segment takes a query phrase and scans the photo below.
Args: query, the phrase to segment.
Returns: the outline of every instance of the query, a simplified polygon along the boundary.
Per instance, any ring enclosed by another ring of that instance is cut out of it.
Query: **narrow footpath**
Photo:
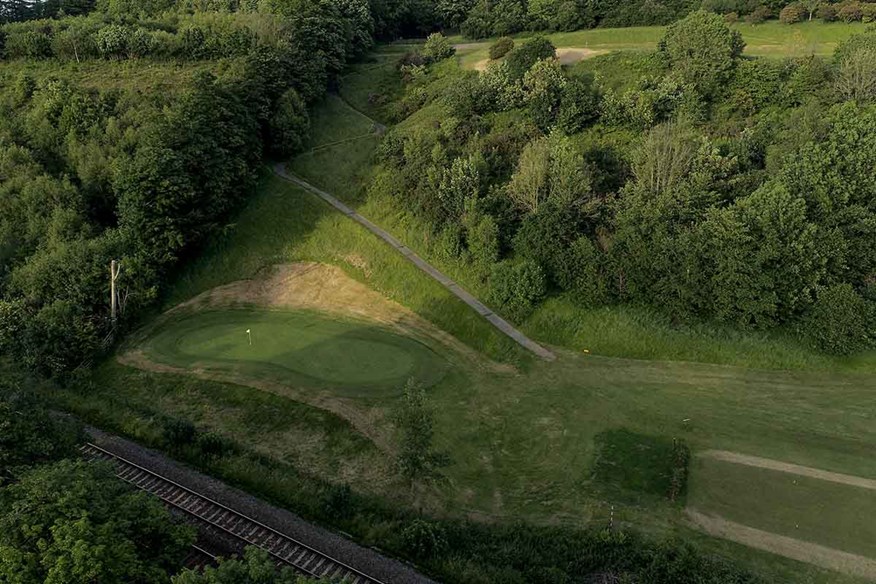
[[[554,354],[529,338],[452,280],[420,257],[389,233],[353,210],[335,197],[289,172],[283,163],[276,163],[273,171],[282,178],[316,195],[351,219],[357,222],[379,237],[423,271],[472,308],[500,331],[525,348],[543,359],[551,361],[556,358]]]

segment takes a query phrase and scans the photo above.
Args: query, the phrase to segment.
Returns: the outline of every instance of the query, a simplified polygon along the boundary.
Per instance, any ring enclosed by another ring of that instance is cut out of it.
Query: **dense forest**
[[[603,57],[614,77],[561,67],[550,42],[538,37],[518,45],[503,38],[490,51],[495,60],[482,72],[462,70],[452,60],[404,64],[405,96],[385,106],[386,116],[407,120],[388,133],[379,150],[380,168],[369,186],[370,196],[391,198],[430,224],[437,255],[468,264],[487,286],[492,304],[514,320],[522,321],[547,294],[561,294],[584,307],[622,303],[654,306],[678,322],[707,320],[747,329],[783,328],[828,352],[846,355],[872,347],[876,338],[876,189],[876,31],[855,36],[838,47],[832,59],[746,60],[741,37],[717,16],[700,10],[669,27],[656,53]]]
[[[51,375],[72,371],[110,339],[108,269],[111,258],[125,266],[118,284],[124,322],[152,303],[167,275],[251,193],[264,155],[288,155],[296,151],[308,135],[308,106],[324,94],[346,62],[370,48],[376,24],[393,27],[396,15],[373,16],[366,2],[259,2],[257,8],[237,7],[243,13],[194,10],[189,2],[128,2],[109,0],[87,16],[9,23],[0,30],[0,49],[7,60],[27,65],[47,60],[47,69],[9,66],[0,73],[0,331],[0,352],[14,356],[19,363]],[[191,64],[182,83],[167,82],[161,91],[145,91],[131,85],[88,87],[75,76],[54,75],[51,63],[106,63],[106,67],[144,61],[181,67]]]

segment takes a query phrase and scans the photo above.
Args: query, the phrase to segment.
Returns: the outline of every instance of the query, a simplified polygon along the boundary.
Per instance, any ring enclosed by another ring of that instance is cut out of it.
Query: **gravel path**
[[[333,196],[289,172],[283,163],[276,163],[273,170],[278,176],[303,188],[318,196],[342,213],[365,227],[403,255],[410,261],[471,307],[500,331],[525,348],[543,359],[551,361],[556,358],[554,354],[529,338],[495,313],[480,301],[419,256],[386,231],[362,216]]]
[[[365,573],[373,576],[389,584],[436,584],[432,580],[418,573],[408,565],[385,556],[372,549],[363,547],[327,530],[307,522],[291,512],[279,508],[174,461],[159,453],[122,438],[105,433],[95,428],[87,428],[95,444],[195,491],[209,497],[282,533],[306,543],[313,548],[332,556]]]

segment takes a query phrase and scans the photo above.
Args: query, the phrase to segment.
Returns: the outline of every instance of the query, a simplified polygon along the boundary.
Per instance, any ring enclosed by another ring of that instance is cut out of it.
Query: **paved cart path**
[[[499,330],[523,347],[546,360],[555,360],[554,354],[529,338],[491,310],[484,304],[456,283],[423,259],[389,233],[353,210],[335,197],[289,172],[281,162],[274,165],[274,172],[280,177],[301,187],[318,196],[342,213],[365,227],[403,255],[420,269],[438,282],[472,308]]]

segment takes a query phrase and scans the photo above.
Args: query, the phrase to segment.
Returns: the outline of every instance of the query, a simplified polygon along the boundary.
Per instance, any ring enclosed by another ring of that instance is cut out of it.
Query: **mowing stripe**
[[[434,279],[477,312],[499,330],[520,345],[543,359],[551,361],[555,359],[554,354],[530,339],[506,321],[494,313],[485,305],[452,280],[424,260],[390,234],[353,210],[333,196],[290,173],[282,163],[276,163],[273,168],[275,173],[282,178],[299,186],[318,196],[342,213],[360,224],[379,237],[404,256],[421,270]]]
[[[803,562],[870,580],[876,580],[876,560],[813,543],[795,539],[754,528],[718,517],[704,514],[692,509],[687,509],[685,513],[695,526],[710,535]]]
[[[749,466],[784,472],[867,489],[876,490],[876,480],[866,478],[827,471],[815,468],[798,465],[781,461],[726,451],[710,450],[699,454],[700,457],[709,458]]]

